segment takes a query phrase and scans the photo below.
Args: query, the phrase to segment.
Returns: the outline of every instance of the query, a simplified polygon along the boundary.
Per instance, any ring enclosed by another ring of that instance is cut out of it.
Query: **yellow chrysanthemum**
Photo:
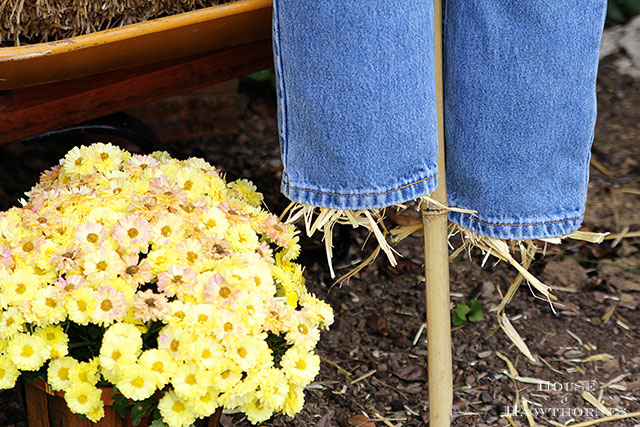
[[[19,333],[24,331],[24,325],[25,321],[24,317],[19,310],[15,307],[10,307],[6,310],[2,311],[0,318],[0,336],[6,340],[14,336]]]
[[[188,354],[189,345],[193,342],[194,338],[192,336],[182,329],[171,326],[167,326],[162,329],[158,337],[158,348],[169,352],[175,359],[182,360],[184,354]]]
[[[51,323],[57,323],[63,321],[67,315],[64,304],[57,296],[57,289],[53,286],[47,286],[37,290],[31,301],[33,310],[39,319],[38,325],[45,325]]]
[[[153,249],[149,251],[146,259],[152,272],[156,274],[166,270],[170,267],[176,264],[178,257],[175,248],[171,246],[154,245],[153,244]]]
[[[211,337],[203,337],[194,341],[193,344],[189,347],[190,355],[198,366],[202,369],[212,369],[217,364],[220,359],[224,357],[225,352],[223,347],[218,340]]]
[[[87,383],[91,385],[95,385],[100,378],[100,374],[98,370],[99,366],[98,358],[94,358],[87,362],[80,362],[74,366],[70,370],[70,376],[74,384],[80,382]]]
[[[210,387],[206,392],[206,393],[199,397],[190,401],[193,406],[194,411],[198,417],[207,417],[213,414],[219,405],[218,401],[218,397],[219,393],[216,388]]]
[[[205,193],[207,189],[207,181],[203,172],[197,169],[188,167],[184,167],[177,170],[174,176],[174,178],[180,188],[186,192],[190,200],[196,200],[202,197]]]
[[[225,183],[223,179],[218,176],[214,175],[208,175],[207,178],[208,184],[207,193],[211,198],[214,203],[212,204],[217,205],[226,198],[227,191],[228,191]]]
[[[85,146],[81,146],[79,147],[75,147],[70,150],[60,162],[62,166],[62,172],[69,177],[75,177],[85,175],[93,172],[93,161],[90,150]]]
[[[96,206],[91,209],[87,214],[85,218],[86,222],[99,224],[107,228],[111,228],[118,220],[120,216],[112,207],[108,206]]]
[[[104,404],[102,400],[100,400],[97,407],[91,411],[85,414],[84,414],[87,418],[88,419],[94,423],[96,423],[103,418],[105,414],[104,409]]]
[[[230,359],[226,358],[222,358],[216,366],[216,375],[214,375],[213,380],[216,387],[222,392],[228,392],[240,381],[243,375],[243,372],[239,365]]]
[[[240,179],[230,183],[228,187],[235,191],[239,198],[243,200],[251,206],[256,207],[260,206],[264,198],[262,194],[257,191],[257,187],[250,181],[246,179]]]
[[[259,372],[260,380],[260,386],[255,396],[267,407],[273,409],[281,407],[289,391],[289,385],[286,377],[282,370],[272,367],[274,368],[268,368]]]
[[[72,379],[70,373],[73,368],[78,365],[77,361],[71,357],[62,357],[62,358],[51,360],[47,370],[47,383],[55,390],[66,391],[72,382]]]
[[[291,383],[295,385],[305,386],[311,382],[316,377],[319,372],[320,360],[318,356],[312,352],[296,346],[293,346],[285,352],[280,362],[285,374]]]
[[[331,306],[325,302],[315,297],[315,295],[304,292],[301,298],[301,303],[311,321],[316,324],[321,328],[328,328],[334,321],[334,315]]]
[[[296,414],[301,411],[304,405],[304,387],[297,385],[292,385],[290,388],[288,393],[282,406],[282,411],[284,414],[292,417]]]
[[[212,379],[209,375],[205,375],[203,370],[199,369],[196,363],[189,362],[178,367],[171,379],[171,383],[177,395],[186,400],[191,400],[199,397],[205,394],[209,387],[212,386]]]
[[[126,397],[133,400],[143,400],[149,397],[155,392],[157,385],[156,378],[151,369],[141,364],[133,363],[135,364],[126,365],[120,369],[120,381],[117,382],[116,386],[122,393]]]
[[[18,269],[8,276],[2,285],[3,301],[2,300],[3,305],[7,303],[17,306],[21,304],[24,301],[30,301],[33,297],[39,288],[40,279],[34,274],[25,269]]]
[[[183,239],[185,235],[184,221],[182,217],[176,214],[169,213],[156,217],[151,223],[153,237],[151,242],[155,245],[162,245],[175,244]]]
[[[193,304],[187,312],[184,320],[184,324],[199,331],[210,331],[214,329],[218,323],[219,310],[216,310],[216,307],[211,304]]]
[[[94,169],[102,173],[117,170],[128,157],[130,157],[127,153],[110,143],[94,143],[89,148],[89,156],[91,157],[90,161],[92,164]]]
[[[113,250],[101,248],[88,253],[84,259],[84,263],[83,267],[84,273],[88,281],[97,285],[107,283],[116,278],[120,271],[124,270],[125,266],[118,253]]]
[[[8,389],[14,387],[16,381],[20,374],[20,372],[12,361],[8,357],[4,355],[0,355],[0,389]]]
[[[239,224],[235,224],[230,226],[227,232],[227,239],[233,249],[239,252],[254,252],[258,245],[259,241],[256,233],[248,223],[241,223]]]
[[[94,290],[89,287],[82,287],[72,291],[69,296],[65,301],[65,307],[67,311],[69,319],[74,322],[81,325],[87,325],[91,319],[91,316],[95,309],[97,302],[94,295]]]
[[[87,414],[95,410],[101,403],[101,390],[90,384],[85,382],[73,382],[66,391],[64,397],[70,410],[75,413],[82,414]]]
[[[50,325],[43,328],[39,328],[36,330],[36,334],[42,337],[46,341],[49,351],[48,358],[59,358],[67,355],[69,338],[62,327],[58,325]]]
[[[288,342],[301,348],[310,349],[314,348],[320,337],[320,332],[318,328],[307,314],[307,310],[304,309],[300,311],[296,311],[294,317],[296,320],[296,325],[287,331],[285,337]]]
[[[18,369],[32,371],[38,370],[45,362],[49,352],[46,342],[43,338],[37,335],[27,334],[21,333],[12,338],[8,345],[8,355],[12,362],[16,365]]]
[[[124,367],[135,363],[137,359],[137,353],[139,352],[139,348],[132,341],[124,339],[115,339],[113,340],[104,340],[100,349],[99,363],[102,368],[112,370],[120,369]]]
[[[169,391],[161,398],[158,404],[158,408],[163,419],[170,427],[186,427],[191,425],[196,420],[197,416],[189,404],[180,398],[173,392]]]
[[[249,421],[255,424],[262,422],[270,418],[273,414],[274,408],[269,406],[265,404],[262,400],[256,398],[247,404],[243,405],[241,409],[244,411]]]
[[[139,364],[149,369],[153,377],[159,388],[164,387],[175,373],[177,369],[177,365],[175,361],[167,351],[156,349],[150,349],[143,351],[139,358]]]
[[[257,336],[230,336],[226,337],[223,343],[226,349],[226,355],[237,363],[244,372],[254,369],[272,365],[273,362],[270,349],[265,341],[266,334],[261,334]]]

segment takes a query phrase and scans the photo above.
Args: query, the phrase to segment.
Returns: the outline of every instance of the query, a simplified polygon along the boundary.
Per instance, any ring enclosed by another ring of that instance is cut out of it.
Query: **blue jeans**
[[[505,0],[446,0],[444,18],[444,88],[447,192],[450,206],[477,211],[473,214],[450,212],[450,220],[467,229],[486,236],[507,239],[531,239],[557,236],[577,230],[583,218],[596,109],[595,86],[599,47],[606,9],[605,0],[535,1]],[[279,107],[279,134],[284,171],[281,190],[288,198],[300,203],[327,208],[352,210],[387,207],[431,193],[437,185],[437,138],[434,79],[433,3],[413,0],[314,0],[274,0],[274,51]]]

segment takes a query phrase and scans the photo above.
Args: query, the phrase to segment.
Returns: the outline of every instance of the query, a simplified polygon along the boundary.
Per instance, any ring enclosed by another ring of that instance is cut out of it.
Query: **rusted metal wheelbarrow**
[[[264,69],[272,67],[271,32],[272,0],[243,0],[235,2],[53,42],[17,47],[0,48],[0,144],[58,129],[174,95]]]

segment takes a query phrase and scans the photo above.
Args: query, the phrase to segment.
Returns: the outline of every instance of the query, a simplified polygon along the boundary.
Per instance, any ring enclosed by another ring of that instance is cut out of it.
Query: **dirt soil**
[[[547,249],[547,255],[536,260],[531,269],[534,274],[561,289],[555,292],[560,302],[554,315],[548,303],[537,298],[523,285],[506,311],[516,329],[520,332],[536,359],[535,364],[522,355],[496,326],[495,309],[516,272],[506,264],[488,262],[481,268],[483,256],[478,250],[451,262],[452,305],[462,304],[473,298],[480,300],[485,320],[453,328],[454,394],[454,426],[510,426],[506,415],[511,415],[515,426],[531,425],[523,411],[514,409],[514,401],[525,399],[538,425],[569,424],[603,416],[582,395],[587,390],[615,415],[640,410],[640,237],[607,240],[600,245],[571,241]],[[336,312],[336,323],[322,337],[317,350],[324,360],[317,380],[307,389],[305,409],[294,418],[275,416],[263,426],[427,426],[429,413],[426,372],[426,331],[420,333],[425,317],[422,236],[409,237],[396,248],[403,256],[397,269],[391,269],[383,258],[343,285],[333,285],[320,238],[305,239],[300,260],[306,267],[307,287],[330,303]],[[596,167],[592,167],[585,229],[601,232],[640,231],[640,81],[616,73],[611,56],[603,61],[598,80],[599,114],[593,151]],[[242,93],[240,135],[169,146],[177,157],[201,156],[226,172],[229,179],[245,177],[255,181],[273,212],[281,212],[288,203],[279,192],[281,169],[277,141],[274,99]],[[58,143],[30,145],[15,143],[0,147],[0,160],[3,176],[0,186],[0,209],[7,209],[36,180],[39,172],[59,158],[67,150]],[[363,230],[338,229],[334,264],[338,274],[344,273],[373,249],[369,242],[361,253],[360,249],[368,235]],[[16,389],[0,393],[0,426],[25,425],[24,414]],[[519,376],[548,380],[550,387],[510,379],[505,361],[497,356],[498,351],[514,364]],[[222,426],[250,426],[241,414],[225,414]],[[640,417],[609,423],[615,426],[640,426]]]

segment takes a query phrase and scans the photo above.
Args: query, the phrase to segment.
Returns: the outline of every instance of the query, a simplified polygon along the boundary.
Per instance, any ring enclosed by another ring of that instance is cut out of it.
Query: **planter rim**
[[[272,0],[241,0],[151,20],[56,41],[15,47],[0,48],[0,90],[11,89],[77,78],[100,73],[195,55],[270,38]]]

